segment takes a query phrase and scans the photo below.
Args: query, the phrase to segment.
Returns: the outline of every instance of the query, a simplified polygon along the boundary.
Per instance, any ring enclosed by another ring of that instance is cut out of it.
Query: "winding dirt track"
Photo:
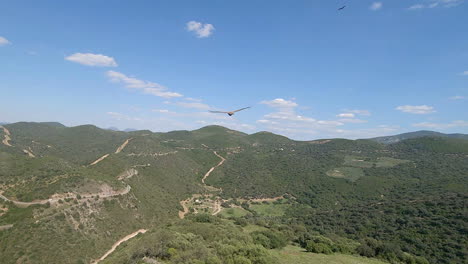
[[[12,146],[9,142],[11,139],[10,135],[12,134],[9,131],[9,130],[2,126],[0,126],[0,128],[2,128],[4,132],[5,133],[4,138],[2,141],[2,142],[4,145],[12,147]]]
[[[108,257],[112,252],[114,252],[117,247],[122,243],[136,236],[141,233],[145,233],[148,231],[145,229],[140,229],[126,236],[115,243],[114,244],[111,248],[111,249],[106,252],[102,257],[97,260],[93,261],[92,264],[96,264]]]
[[[192,199],[198,197],[196,196],[201,196],[200,194],[196,194],[186,200],[180,201],[180,205],[183,207],[183,211],[179,211],[179,217],[180,219],[184,219],[185,215],[189,213],[189,209],[187,205]],[[222,160],[217,164],[217,165],[213,167],[206,173],[202,179],[202,182],[205,187],[208,187],[205,182],[206,178],[218,167],[222,165],[226,160],[225,158],[221,156],[215,151],[212,152]],[[215,201],[213,215],[214,215],[218,214],[221,210],[221,204],[219,201]]]
[[[216,200],[214,204],[214,210],[212,214],[212,215],[216,215],[221,212],[222,208],[221,207],[221,202],[220,200]]]
[[[221,160],[218,164],[210,169],[204,176],[202,180],[202,182],[205,186],[205,180],[214,170],[215,169],[220,166],[224,163],[226,159],[218,154],[216,153],[218,152],[214,151],[214,154],[220,158]]]
[[[60,194],[54,194],[51,198],[43,200],[35,200],[31,202],[24,202],[20,201],[12,200],[6,197],[0,192],[0,199],[12,202],[16,205],[20,207],[27,207],[32,205],[45,204],[49,202],[50,204],[56,203],[60,200],[66,198],[76,198],[77,194],[72,193]],[[98,195],[101,198],[106,198],[121,195],[127,194],[131,189],[131,188],[128,184],[125,189],[121,190],[115,191],[109,186],[103,186],[101,192],[97,193],[81,194],[80,193],[81,199],[89,199]]]
[[[119,146],[115,152],[115,154],[116,154],[120,153],[133,138],[131,138],[127,139],[121,146]]]
[[[95,165],[103,160],[109,156],[111,154],[105,154],[105,155],[101,157],[95,161],[90,164],[90,166]]]

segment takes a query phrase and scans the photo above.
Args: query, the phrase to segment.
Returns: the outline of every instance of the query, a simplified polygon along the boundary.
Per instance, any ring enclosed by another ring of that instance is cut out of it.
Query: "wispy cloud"
[[[346,118],[354,118],[355,116],[355,114],[353,113],[341,113],[337,115],[337,117]]]
[[[467,98],[464,96],[460,96],[459,95],[455,96],[449,97],[450,100],[462,100]]]
[[[0,36],[0,46],[4,46],[10,44],[12,43],[7,39],[4,37]]]
[[[199,38],[204,38],[208,37],[212,34],[215,29],[213,25],[211,24],[204,24],[200,22],[195,21],[191,21],[186,24],[186,29],[189,31],[194,32],[197,36]]]
[[[427,114],[435,112],[434,108],[432,106],[422,105],[417,106],[407,105],[402,105],[404,106],[400,106],[396,107],[396,111],[397,110],[408,113],[415,114]]]
[[[150,111],[154,112],[163,113],[173,113],[169,110],[165,109],[153,109]]]
[[[119,72],[113,71],[107,71],[106,76],[113,82],[124,83],[125,87],[131,89],[139,90],[146,94],[150,94],[156,96],[167,98],[181,97],[182,95],[178,93],[167,91],[168,89],[166,87],[156,83],[142,80],[126,76],[125,74]]]
[[[457,6],[463,3],[465,1],[463,0],[429,0],[424,2],[416,4],[415,4],[407,8],[409,10],[415,10],[430,9],[440,7],[448,8]]]
[[[434,129],[444,129],[453,128],[464,127],[468,127],[468,121],[461,120],[457,120],[449,123],[438,123],[424,122],[413,124],[414,127],[420,127]]]
[[[461,75],[468,76],[468,71],[465,71],[461,73]]]
[[[199,102],[177,102],[176,105],[186,108],[192,108],[202,110],[207,110],[211,108],[209,105]]]
[[[261,104],[264,104],[274,108],[293,108],[298,106],[298,104],[293,101],[286,100],[281,98],[278,98],[273,100],[267,101],[262,101]]]
[[[370,116],[371,114],[371,112],[367,110],[361,110],[355,109],[353,110],[344,110],[345,112],[350,113],[357,114],[355,115]]]
[[[344,123],[351,123],[355,124],[366,123],[369,121],[355,118],[342,118],[344,119],[340,119],[337,121]]]
[[[117,67],[118,65],[115,60],[114,58],[104,55],[100,54],[84,53],[76,53],[69,56],[65,57],[65,61],[66,60],[84,65],[88,66],[107,67]]]
[[[374,11],[376,11],[382,9],[383,5],[383,3],[381,2],[373,2],[369,8]]]

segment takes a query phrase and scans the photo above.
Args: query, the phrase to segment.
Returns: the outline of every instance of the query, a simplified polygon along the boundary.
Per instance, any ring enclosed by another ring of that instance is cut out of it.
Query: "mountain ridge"
[[[58,122],[30,122],[20,121],[22,122],[8,123],[0,123],[0,125],[20,125],[18,124],[42,125],[61,128],[76,128],[83,127],[96,128],[118,132],[128,133],[141,132],[149,132],[156,134],[172,133],[176,134],[195,133],[199,132],[204,133],[210,133],[223,131],[224,132],[233,132],[239,135],[255,137],[259,137],[267,135],[273,136],[279,139],[281,138],[291,140],[289,141],[310,142],[328,140],[343,139],[356,141],[357,140],[369,140],[385,144],[389,144],[396,143],[403,140],[408,139],[424,137],[444,137],[453,138],[468,139],[468,134],[458,133],[444,133],[436,131],[426,130],[421,130],[403,133],[387,136],[382,136],[370,138],[346,139],[348,138],[324,138],[308,140],[294,140],[282,135],[267,131],[260,131],[249,134],[218,125],[209,125],[193,130],[176,130],[165,132],[152,131],[145,129],[137,129],[129,128],[124,130],[120,130],[116,127],[102,128],[92,124],[87,124],[68,127]]]

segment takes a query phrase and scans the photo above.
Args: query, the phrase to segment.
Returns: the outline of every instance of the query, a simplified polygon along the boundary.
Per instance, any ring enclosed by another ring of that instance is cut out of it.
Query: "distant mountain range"
[[[118,129],[120,128],[114,127],[108,127],[107,130],[118,131],[130,132],[134,131],[138,131],[138,129],[131,128],[127,128],[123,130]]]
[[[373,138],[369,139],[384,144],[390,144],[399,142],[403,140],[410,139],[425,137],[436,137],[453,138],[468,139],[468,134],[462,134],[458,133],[450,134],[446,134],[438,132],[433,131],[421,130],[423,131],[418,131],[400,134],[391,136],[386,136]]]

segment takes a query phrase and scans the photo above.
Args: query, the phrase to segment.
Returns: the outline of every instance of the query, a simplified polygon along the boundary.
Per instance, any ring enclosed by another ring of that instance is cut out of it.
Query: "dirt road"
[[[3,130],[5,135],[4,136],[4,140],[3,138],[2,142],[4,145],[12,147],[12,146],[9,142],[11,139],[11,134],[9,130],[2,126],[0,126]]]
[[[205,184],[205,181],[208,176],[218,167],[222,165],[225,161],[226,159],[218,154],[216,153],[218,152],[214,151],[214,154],[220,158],[221,160],[218,164],[210,169],[204,176],[202,180],[202,183]]]
[[[111,154],[105,154],[105,155],[95,161],[90,164],[90,166],[95,165],[103,160],[109,156]]]
[[[114,244],[111,248],[111,249],[106,252],[102,257],[97,260],[93,261],[92,264],[96,264],[108,257],[111,253],[115,251],[115,250],[121,243],[125,242],[141,233],[143,234],[144,233],[148,231],[145,229],[140,229],[126,236],[115,243]]]
[[[120,147],[119,146],[115,152],[115,154],[116,154],[120,153],[133,138],[131,138],[127,139]]]
[[[182,201],[180,201],[180,205],[183,207],[183,211],[179,211],[179,219],[183,219],[188,212],[189,214],[189,209],[187,205],[190,201],[199,196],[202,196],[199,194],[194,194],[192,197]],[[226,160],[225,158],[221,156],[215,151],[214,150],[214,154],[220,158],[221,160],[217,165],[213,167],[206,173],[202,179],[202,182],[205,187],[210,187],[212,186],[207,186],[205,183],[206,178],[218,167],[222,165]],[[214,215],[218,214],[221,210],[222,209],[219,201],[215,201],[213,215]]]
[[[49,203],[51,204],[58,203],[59,200],[67,198],[75,198],[79,195],[74,193],[56,194],[52,195],[51,198],[42,200],[36,200],[29,202],[24,202],[20,201],[12,200],[6,197],[0,192],[0,199],[12,202],[19,207],[27,207],[33,205],[44,204]],[[124,189],[120,190],[113,190],[110,186],[106,185],[101,185],[101,192],[97,193],[80,194],[81,199],[88,199],[99,196],[101,198],[106,198],[121,195],[127,194],[132,188],[128,185]]]

